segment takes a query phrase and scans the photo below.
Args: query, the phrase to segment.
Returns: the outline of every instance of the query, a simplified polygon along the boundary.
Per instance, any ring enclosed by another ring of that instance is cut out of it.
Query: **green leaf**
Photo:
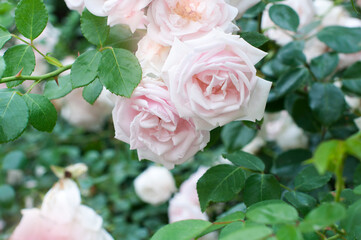
[[[279,62],[288,66],[292,66],[296,67],[299,66],[303,66],[306,62],[307,60],[305,55],[303,51],[305,47],[305,42],[303,41],[292,41],[284,46],[278,51],[276,59],[276,64],[279,64]]]
[[[72,66],[71,71],[71,80],[73,89],[80,87],[85,86],[92,82],[96,77],[98,72],[98,68],[101,58],[101,54],[99,51],[95,50],[91,50],[84,53],[77,58]]]
[[[350,66],[343,74],[342,79],[343,77],[342,85],[343,89],[344,89],[359,96],[361,96],[361,71],[358,70],[361,68],[361,62],[356,62],[356,63]]]
[[[256,32],[243,32],[240,34],[241,38],[242,38],[250,44],[254,46],[255,47],[260,47],[264,44],[270,40],[267,37],[260,33]]]
[[[303,237],[300,231],[294,226],[290,225],[286,225],[284,226],[283,226],[279,229],[278,230],[276,234],[277,238],[277,240],[291,240],[289,239],[296,240],[303,240]]]
[[[15,45],[7,50],[4,55],[4,58],[6,66],[3,76],[4,77],[14,76],[16,75],[22,70],[21,74],[24,75],[30,75],[33,71],[35,67],[35,56],[31,47],[27,45]],[[8,82],[7,85],[9,87],[14,87],[22,83],[24,81],[15,81],[13,82]]]
[[[107,49],[102,52],[102,56],[101,61],[99,68],[99,78],[102,84],[111,92],[117,95],[124,96],[129,98],[134,90],[140,82],[142,77],[142,71],[138,61],[136,57],[130,52],[126,50],[122,49]]]
[[[72,87],[70,77],[70,75],[66,75],[68,76],[61,77],[58,79],[59,87],[57,84],[55,80],[49,81],[46,84],[44,90],[44,96],[51,100],[53,99],[57,99],[63,97],[72,91]]]
[[[284,195],[285,200],[286,200],[296,208],[300,213],[300,214],[305,215],[314,208],[316,207],[317,201],[316,199],[309,195],[301,192],[292,191],[294,192],[286,192]]]
[[[349,239],[360,239],[361,237],[361,199],[353,204],[348,208],[346,212],[346,216],[341,222],[341,227],[347,232],[348,238]]]
[[[222,234],[225,236],[220,240],[261,240],[265,239],[272,234],[272,229],[265,226],[259,225],[249,225],[251,226],[247,226],[240,228],[235,228],[234,231],[228,231],[230,232],[226,234]]]
[[[339,26],[330,26],[322,29],[317,35],[318,39],[323,42],[329,47],[334,50],[341,53],[352,53],[356,52],[361,51],[361,28],[350,28]]]
[[[295,189],[301,191],[310,191],[316,189],[325,185],[331,179],[332,175],[332,174],[328,172],[324,175],[320,175],[314,166],[310,165],[304,169],[296,176],[295,181]]]
[[[244,223],[242,222],[235,222],[231,223],[227,225],[222,230],[219,236],[219,240],[220,240],[224,239],[228,235],[244,227]]]
[[[272,224],[287,223],[294,222],[298,219],[298,215],[297,210],[293,207],[285,203],[270,203],[268,204],[252,208],[246,213],[246,217],[252,221],[257,223],[268,224]]]
[[[0,78],[1,78],[5,70],[6,66],[3,56],[0,56]]]
[[[285,177],[289,179],[293,179],[296,173],[300,170],[302,162],[311,158],[312,158],[312,154],[309,150],[301,149],[293,149],[282,153],[276,158],[272,167],[272,173],[280,177]]]
[[[110,28],[107,24],[107,18],[105,17],[101,17],[95,16],[92,14],[87,10],[86,10],[82,13],[81,20],[81,30],[85,38],[92,44],[102,46],[107,39],[109,32]]]
[[[320,174],[325,174],[327,170],[332,171],[334,172],[339,166],[343,165],[344,156],[346,149],[345,150],[345,145],[343,141],[333,140],[325,142],[324,142],[319,145],[316,150],[312,159],[314,164],[316,168]]]
[[[300,22],[299,19],[298,14],[290,7],[286,5],[282,4],[277,4],[272,6],[269,10],[269,14],[271,19],[275,24],[284,29],[296,32]]]
[[[100,79],[95,79],[95,80],[83,89],[82,95],[85,100],[90,104],[94,104],[94,103],[101,93],[103,89],[103,86],[99,80]]]
[[[184,220],[186,221],[181,221],[170,224],[163,227],[155,233],[151,239],[152,240],[170,240],[168,239],[177,240],[188,240],[192,239],[196,237],[200,234],[212,224],[209,222],[201,220]]]
[[[312,72],[317,79],[321,80],[333,73],[337,67],[339,61],[338,54],[334,53],[326,53],[322,55],[311,60],[310,67]]]
[[[281,188],[279,183],[276,178],[272,175],[268,174],[255,174],[251,176],[246,180],[244,191],[243,194],[244,202],[247,206],[251,206],[252,204],[266,200],[276,199],[280,199],[281,195]]]
[[[20,136],[27,126],[29,117],[28,108],[25,102],[16,92],[4,91],[0,91],[0,143],[8,142],[13,140]]]
[[[344,218],[346,214],[346,210],[344,206],[338,203],[334,202],[335,203],[325,203],[313,210],[305,217],[304,221],[300,223],[300,228],[302,232],[307,232],[316,231],[331,225]]]
[[[25,154],[22,151],[16,150],[9,153],[3,158],[2,163],[2,169],[5,170],[22,169],[26,164],[26,158]]]
[[[47,24],[48,20],[48,13],[46,9],[45,5],[42,0],[21,0],[17,6],[15,13],[15,20],[17,28],[22,35],[27,38],[33,40],[39,36],[45,28]]]
[[[306,83],[307,78],[310,76],[308,70],[304,68],[293,68],[281,75],[280,79],[276,82],[276,86],[273,90],[274,96],[271,100],[274,100],[284,96],[285,95],[291,93],[299,88]]]
[[[230,165],[217,165],[217,166],[210,168],[199,180],[197,184],[197,190],[200,204],[202,212],[204,212],[210,202],[222,202],[232,200],[236,194],[240,192],[244,186],[245,180],[245,173],[241,168]]]
[[[348,138],[345,143],[346,145],[346,149],[349,154],[354,156],[358,158],[361,162],[361,134],[360,132]]]
[[[24,94],[23,97],[29,109],[30,114],[29,121],[33,126],[35,128],[40,131],[42,131],[51,132],[55,126],[56,125],[57,117],[57,112],[54,106],[49,100],[49,99],[41,95],[35,94]]]
[[[241,222],[245,217],[245,213],[238,211],[225,216],[225,217],[220,218],[215,221],[215,224],[213,224],[198,236],[199,237],[203,236],[211,232],[213,232],[224,227],[225,226],[229,226],[233,224],[229,222],[241,223],[244,224]]]
[[[0,25],[0,49],[2,48],[7,41],[11,39],[11,35],[7,30],[7,29]]]
[[[230,161],[234,164],[239,167],[243,167],[248,169],[256,171],[263,172],[265,168],[265,166],[262,160],[255,156],[251,154],[242,151],[238,151],[230,154],[223,154],[222,156]]]
[[[285,107],[286,109],[292,117],[295,122],[298,126],[306,131],[313,132],[318,132],[320,128],[320,126],[318,122],[314,117],[311,109],[309,105],[309,100],[305,97],[294,94],[289,94],[286,98]]]
[[[253,129],[248,127],[243,123],[239,121],[235,121],[225,125],[222,129],[221,134],[221,138],[228,152],[230,152],[242,149],[245,146],[252,141],[252,139],[256,136],[257,132],[257,131]]]
[[[345,103],[344,96],[341,90],[332,84],[330,83],[325,84],[323,83],[315,83],[311,88],[309,95],[309,103],[315,117],[322,123],[327,126],[329,126],[339,120],[343,113],[345,107]]]
[[[8,208],[9,207],[10,207],[15,199],[15,192],[13,188],[9,185],[0,185],[0,206]]]

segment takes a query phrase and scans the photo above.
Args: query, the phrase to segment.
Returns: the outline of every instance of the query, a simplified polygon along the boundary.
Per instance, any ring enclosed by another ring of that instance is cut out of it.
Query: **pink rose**
[[[237,15],[237,9],[228,4],[223,0],[176,0],[172,1],[166,0],[153,0],[148,9],[147,14],[149,22],[148,29],[148,33],[151,38],[163,45],[172,45],[174,38],[177,38],[183,40],[198,38],[218,27],[229,33],[237,29],[237,27],[231,22]]]
[[[145,35],[138,43],[138,49],[135,54],[139,61],[141,65],[144,76],[149,74],[149,76],[154,75],[158,77],[161,75],[161,70],[167,57],[169,53],[170,47],[164,46],[152,40],[149,35]]]
[[[208,131],[197,131],[192,121],[180,118],[173,104],[170,99],[169,93],[165,85],[162,81],[157,81],[146,77],[133,93],[130,99],[118,97],[115,108],[113,110],[113,120],[115,128],[115,137],[130,144],[131,149],[137,149],[139,159],[146,159],[160,163],[169,168],[173,168],[175,164],[180,164],[189,159],[199,151],[205,147],[210,138]]]
[[[103,90],[101,94],[94,104],[92,105],[85,101],[82,95],[82,88],[77,88],[79,89],[75,89],[61,100],[62,101],[61,116],[71,124],[75,126],[80,127],[86,129],[90,131],[97,131],[102,128],[106,120],[109,116],[112,110],[113,104],[106,96],[108,90]]]
[[[185,42],[175,41],[163,68],[163,77],[170,91],[171,98],[181,117],[192,118],[197,128],[197,129],[210,130],[218,126],[222,126],[234,120],[248,120],[253,121],[262,119],[271,83],[257,77],[254,65],[262,59],[266,54],[262,51],[252,46],[238,36],[224,33],[219,30],[214,30],[202,38]]]
[[[139,28],[140,29],[144,29],[147,22],[144,13],[144,8],[153,0],[85,0],[85,5],[89,11],[95,15],[100,16],[108,16],[108,25],[112,26],[118,24],[124,24],[129,25],[132,32]]]
[[[186,181],[184,181],[180,187],[180,191],[169,201],[169,206],[168,210],[169,222],[171,223],[184,220],[195,219],[199,219],[209,221],[207,214],[201,212],[196,186],[198,181],[203,175],[206,171],[208,169],[204,167],[200,167],[197,171],[190,176]],[[213,240],[218,239],[216,233],[210,233],[198,240]]]
[[[10,238],[10,240],[80,240],[78,239],[89,240],[95,239],[100,240],[110,240],[114,239],[102,228],[102,218],[96,214],[94,210],[86,206],[80,204],[81,200],[79,190],[75,182],[69,179],[61,179],[45,196],[41,209],[34,208],[32,209],[26,209],[22,211],[23,217],[21,221]]]

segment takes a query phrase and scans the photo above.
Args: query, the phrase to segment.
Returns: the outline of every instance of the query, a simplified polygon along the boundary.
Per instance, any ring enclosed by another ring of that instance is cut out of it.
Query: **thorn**
[[[23,69],[23,67],[16,75],[15,77],[20,77],[22,73]]]
[[[78,58],[80,56],[80,52],[78,52]]]
[[[57,85],[59,86],[58,77],[59,76],[55,76],[54,79]]]

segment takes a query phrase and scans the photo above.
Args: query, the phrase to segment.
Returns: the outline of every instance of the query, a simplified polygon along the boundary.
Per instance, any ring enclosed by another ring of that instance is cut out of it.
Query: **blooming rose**
[[[204,167],[200,167],[197,172],[193,174],[185,181],[184,181],[180,187],[180,191],[170,200],[169,205],[168,211],[169,221],[171,223],[184,220],[195,219],[199,219],[208,221],[208,217],[206,213],[201,213],[200,205],[196,188],[197,182],[207,170],[208,169]],[[212,240],[218,239],[216,233],[211,233],[199,239],[202,240]]]
[[[162,75],[168,87],[171,94],[171,98],[181,117],[192,118],[195,124],[198,129],[210,130],[218,126],[224,125],[234,120],[248,120],[253,121],[262,119],[271,83],[257,77],[254,65],[264,57],[266,53],[252,46],[238,36],[227,34],[219,30],[214,30],[202,38],[185,42],[175,41],[168,57],[164,65]]]
[[[118,97],[115,108],[113,110],[113,120],[115,128],[115,137],[130,144],[131,149],[137,149],[139,159],[146,159],[163,164],[168,168],[173,168],[175,164],[180,164],[189,159],[199,151],[205,147],[210,138],[209,131],[197,131],[192,121],[181,118],[170,99],[168,90],[163,82],[152,79],[146,76],[134,91],[130,99]]]
[[[235,7],[238,9],[238,16],[236,17],[241,17],[247,10],[255,5],[261,1],[262,0],[226,0],[226,2]]]
[[[361,0],[357,0],[357,4],[361,7]]]
[[[284,45],[288,43],[293,40],[290,35],[295,34],[289,31],[280,28],[274,24],[269,15],[270,4],[263,13],[261,26],[265,31],[265,35],[271,39],[276,41],[279,45]],[[315,12],[315,8],[312,0],[287,0],[280,3],[287,5],[297,12],[300,21],[299,28],[300,29],[310,23],[314,20]]]
[[[154,75],[158,77],[161,75],[161,70],[166,59],[169,53],[170,47],[164,46],[152,40],[149,35],[145,35],[138,43],[138,49],[135,54],[139,61],[142,67],[143,74],[144,76],[148,75],[150,76]]]
[[[67,6],[69,9],[78,11],[79,13],[83,13],[82,12],[84,8],[84,0],[65,0],[65,2]]]
[[[110,240],[114,239],[102,228],[102,218],[94,212],[95,211],[86,206],[80,204],[81,200],[79,190],[75,182],[69,179],[61,179],[45,196],[41,209],[34,208],[32,209],[26,209],[22,211],[23,217],[21,221],[10,238],[10,240],[68,240],[94,240]]]
[[[135,190],[137,194],[143,201],[154,205],[158,205],[163,203],[167,201],[176,190],[175,182],[173,177],[171,173],[166,168],[162,167],[155,166],[151,166],[137,177],[134,182]]]
[[[273,114],[269,114],[265,116],[264,130],[265,130],[266,139],[271,141],[275,141],[283,150],[287,150],[297,148],[306,148],[308,145],[308,139],[302,129],[297,126],[289,115],[286,111],[282,111],[279,113]]]
[[[137,28],[143,28],[147,22],[144,13],[144,8],[153,0],[85,0],[85,5],[88,10],[95,15],[100,16],[108,16],[108,25],[112,26],[118,24],[125,24],[129,26],[133,33]]]
[[[237,27],[231,22],[237,15],[237,9],[228,4],[223,0],[176,0],[172,1],[166,0],[153,0],[148,9],[147,14],[149,22],[148,29],[148,33],[151,38],[162,45],[172,45],[174,38],[177,38],[183,41],[200,37],[218,27],[229,33],[237,29]]]
[[[92,105],[85,101],[82,96],[82,87],[74,90],[65,97],[62,100],[61,116],[65,119],[71,124],[92,131],[96,131],[100,129],[103,125],[108,116],[111,112],[113,105],[106,96],[106,92],[104,89],[101,94],[94,104]]]

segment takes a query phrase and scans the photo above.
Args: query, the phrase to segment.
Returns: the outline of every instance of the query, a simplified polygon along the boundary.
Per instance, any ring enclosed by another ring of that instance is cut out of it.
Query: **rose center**
[[[197,21],[201,20],[202,16],[198,11],[197,13],[197,8],[199,4],[200,3],[195,3],[194,1],[184,0],[183,1],[179,1],[177,2],[175,7],[173,10],[175,13],[185,19],[193,21]]]

